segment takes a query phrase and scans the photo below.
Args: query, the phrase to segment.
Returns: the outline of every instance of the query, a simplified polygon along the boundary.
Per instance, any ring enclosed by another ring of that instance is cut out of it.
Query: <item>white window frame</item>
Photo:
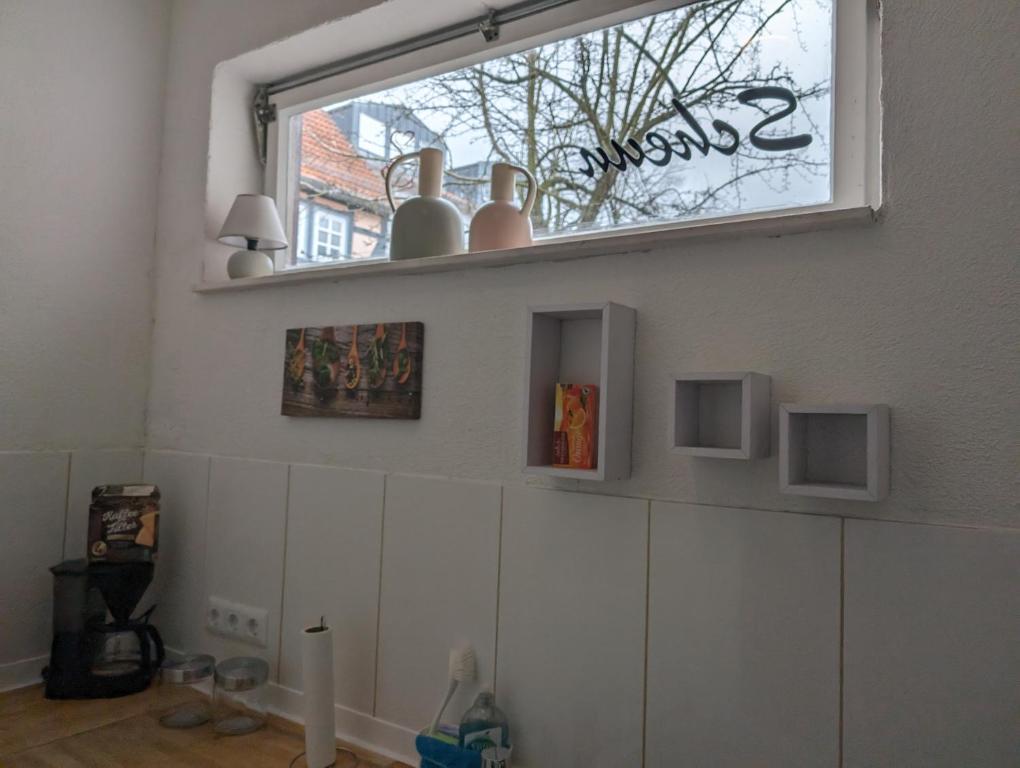
[[[350,258],[350,221],[348,215],[338,212],[332,212],[319,206],[314,206],[312,211],[311,234],[311,245],[314,251],[308,257],[310,261],[318,261],[322,259],[324,263],[329,263]],[[336,235],[341,241],[335,248],[331,242],[325,242],[326,250],[336,250],[336,256],[318,254],[319,249],[322,244],[319,237],[320,232],[325,233],[328,239]],[[321,225],[325,221],[330,225],[325,228]],[[334,231],[333,224],[339,225],[338,229]]]
[[[317,203],[313,200],[302,200],[298,202],[304,209],[296,226],[293,241],[298,251],[298,255],[305,264],[291,269],[299,271],[324,266],[338,266],[353,259],[352,249],[353,233],[353,216],[351,212],[333,210]],[[327,250],[338,250],[336,256],[322,256],[318,254],[320,230],[325,231],[328,238],[335,234],[340,238],[340,245],[334,246],[329,242],[325,243]],[[324,229],[320,224],[326,220],[339,224],[339,231],[335,233],[331,227]]]
[[[504,30],[497,44],[486,43],[480,35],[444,43],[281,92],[270,99],[278,114],[268,131],[265,191],[277,200],[285,221],[292,221],[289,183],[297,169],[288,168],[290,132],[286,129],[292,116],[341,101],[352,99],[548,43],[690,4],[693,0],[659,0],[633,5],[623,0],[588,0],[560,7],[517,22]],[[683,220],[602,230],[595,233],[636,236],[674,231],[691,234],[688,230],[702,228],[720,230],[720,225],[739,225],[799,213],[879,209],[881,202],[880,25],[876,0],[834,0],[831,120],[831,200],[826,204],[788,207],[702,219]],[[569,243],[592,238],[593,233],[571,233],[542,238],[541,243]]]

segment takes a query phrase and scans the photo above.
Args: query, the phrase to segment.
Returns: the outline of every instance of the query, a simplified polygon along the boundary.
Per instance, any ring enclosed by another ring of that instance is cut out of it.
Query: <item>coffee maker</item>
[[[49,666],[43,671],[46,699],[78,699],[111,698],[139,692],[147,688],[164,660],[164,646],[158,631],[149,621],[154,606],[135,619],[130,617],[153,577],[153,562],[90,562],[79,559],[64,561],[50,569],[54,576],[54,632]]]

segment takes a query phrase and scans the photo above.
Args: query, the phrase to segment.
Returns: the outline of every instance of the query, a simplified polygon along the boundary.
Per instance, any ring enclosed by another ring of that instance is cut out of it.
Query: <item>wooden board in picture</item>
[[[333,326],[291,329],[286,332],[282,406],[282,415],[300,417],[356,417],[390,419],[419,419],[421,413],[424,325],[418,321],[347,326]]]

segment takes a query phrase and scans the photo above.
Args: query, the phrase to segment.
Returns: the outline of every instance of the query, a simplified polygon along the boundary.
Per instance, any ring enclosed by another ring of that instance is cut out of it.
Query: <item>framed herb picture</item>
[[[420,322],[396,322],[345,326],[330,326],[288,329],[286,336],[281,414],[286,416],[303,417],[353,417],[395,419],[420,419],[421,410],[424,325]]]

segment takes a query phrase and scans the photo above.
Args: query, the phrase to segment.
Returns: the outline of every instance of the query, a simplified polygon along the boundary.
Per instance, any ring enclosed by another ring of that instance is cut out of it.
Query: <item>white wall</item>
[[[236,23],[223,24],[224,3],[176,6],[164,147],[149,440],[153,447],[374,469],[457,474],[468,478],[519,481],[524,309],[528,304],[611,299],[637,308],[634,471],[630,481],[586,490],[728,505],[815,511],[910,521],[1015,525],[1020,484],[1016,470],[1020,345],[1015,344],[1017,268],[1010,149],[1016,147],[1010,101],[975,85],[969,73],[981,72],[986,83],[1007,82],[1016,68],[1002,18],[1010,3],[989,3],[965,11],[957,4],[931,15],[926,4],[906,2],[886,7],[884,46],[885,140],[885,203],[879,224],[839,232],[709,243],[566,263],[278,288],[242,294],[197,295],[188,290],[199,276],[208,223],[204,207],[210,80],[215,62],[322,19],[322,4],[291,4],[286,26],[275,16],[246,11]],[[776,459],[746,463],[676,458],[664,451],[669,372],[683,370],[755,370],[772,375],[776,402],[883,402],[892,405],[892,495],[877,506],[788,498],[777,493]],[[428,328],[423,419],[419,422],[296,420],[278,415],[283,330],[301,325],[361,323],[394,318],[422,319]],[[980,146],[998,150],[976,151],[972,122],[981,121]]]
[[[342,732],[402,753],[442,691],[448,646],[471,641],[517,728],[520,766],[668,766],[679,754],[710,765],[836,766],[841,754],[846,766],[1004,764],[1016,750],[1016,693],[997,682],[1018,677],[1015,564],[1018,552],[1018,378],[1014,107],[996,88],[1017,79],[1011,4],[887,3],[884,22],[885,202],[881,223],[860,230],[708,244],[567,263],[202,296],[194,294],[210,224],[205,205],[211,81],[217,63],[378,1],[177,0],[172,9],[159,184],[155,311],[144,474],[165,491],[160,622],[171,644],[228,654],[253,650],[208,635],[201,628],[207,594],[268,608],[278,704],[295,709],[300,672],[294,633],[323,611],[338,625],[338,722]],[[880,505],[779,496],[775,460],[721,463],[666,454],[667,374],[681,370],[758,370],[772,375],[775,400],[887,402],[893,409],[892,494]],[[633,478],[622,483],[527,487],[518,471],[525,305],[607,299],[634,306],[638,311]],[[278,415],[283,331],[292,326],[384,320],[397,315],[428,324],[423,419],[405,423],[285,419]],[[61,531],[60,478],[69,472],[59,456],[28,471],[12,459],[1,476],[22,500],[40,500],[53,531]],[[138,453],[86,451],[69,457],[71,489],[86,488],[91,478],[137,470]],[[91,304],[119,312],[104,287],[78,276]],[[52,435],[12,447],[77,446]],[[88,444],[106,448],[138,441],[131,432]],[[80,402],[101,413],[106,393],[89,393]],[[39,538],[40,559],[62,551]]]
[[[879,224],[838,232],[700,244],[575,262],[210,295],[192,293],[224,197],[205,204],[211,85],[215,64],[357,8],[320,2],[177,3],[174,9],[160,199],[156,313],[146,475],[170,489],[165,513],[187,529],[164,546],[190,569],[168,572],[175,598],[163,618],[173,642],[223,653],[251,650],[205,634],[200,627],[207,594],[268,608],[280,706],[299,712],[297,630],[325,612],[338,628],[337,720],[342,733],[404,754],[444,684],[447,647],[470,641],[518,729],[516,765],[668,766],[681,754],[703,765],[835,766],[842,756],[846,765],[959,765],[979,754],[990,765],[1019,746],[1009,723],[1017,696],[998,689],[991,668],[1015,679],[1020,661],[1006,638],[1016,636],[1015,581],[1007,564],[1017,556],[1020,358],[1014,186],[1016,174],[1015,108],[994,85],[1017,80],[1009,2],[931,5],[913,0],[884,8],[885,202]],[[668,374],[680,370],[755,370],[772,375],[775,401],[888,403],[892,408],[892,494],[877,505],[778,495],[776,460],[734,462],[688,459],[666,453]],[[634,306],[638,314],[633,477],[610,485],[541,481],[555,490],[528,488],[519,472],[525,306],[529,304],[608,300]],[[298,420],[278,415],[283,331],[295,326],[395,319],[421,319],[429,327],[421,422]],[[946,573],[965,574],[965,590],[927,589]],[[960,657],[966,648],[988,661],[972,674]],[[885,655],[886,643],[901,644],[895,665]],[[981,718],[970,702],[991,701]],[[883,706],[892,689],[899,707]]]
[[[0,688],[36,676],[49,645],[51,579],[47,568],[67,556],[84,556],[84,529],[91,486],[101,482],[136,481],[140,476],[152,317],[152,277],[169,5],[158,0],[5,0],[0,3],[0,101],[4,108],[0,137],[0,522],[3,532],[0,551]],[[65,517],[71,530],[65,547]]]
[[[413,761],[413,735],[429,721],[446,686],[448,650],[467,644],[477,651],[479,680],[456,693],[446,719],[456,722],[481,684],[492,685],[512,724],[516,764],[530,768],[674,768],[679,754],[691,764],[725,768],[836,768],[841,753],[847,767],[947,768],[1008,765],[1020,746],[1015,725],[1020,595],[1016,582],[1020,533],[665,502],[480,481],[147,450],[144,476],[164,490],[159,623],[170,646],[227,655],[260,653],[272,662],[275,707],[301,717],[300,629],[325,618],[335,631],[337,728],[346,737]],[[207,594],[267,610],[269,644],[265,650],[208,634],[202,629]]]
[[[140,445],[143,437],[151,314],[151,275],[154,246],[167,30],[169,6],[157,0],[6,0],[0,7],[0,100],[6,106],[0,138],[0,325],[0,450]]]

